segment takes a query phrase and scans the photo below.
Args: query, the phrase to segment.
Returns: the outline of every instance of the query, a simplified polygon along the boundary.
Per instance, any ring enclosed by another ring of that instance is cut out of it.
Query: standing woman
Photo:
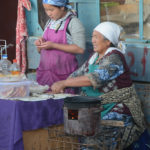
[[[47,85],[51,86],[54,82],[61,80],[65,80],[70,74],[76,70],[78,66],[77,63],[76,54],[82,54],[84,53],[85,45],[85,30],[83,26],[79,20],[70,9],[71,7],[72,6],[68,5],[68,0],[43,0],[43,6],[46,12],[50,19],[46,25],[43,35],[43,37],[35,41],[35,44],[41,56],[40,57],[40,62],[39,66],[37,70],[37,82],[42,85]]]

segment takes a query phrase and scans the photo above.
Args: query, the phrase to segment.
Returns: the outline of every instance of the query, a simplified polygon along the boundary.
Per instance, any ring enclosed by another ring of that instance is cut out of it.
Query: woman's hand
[[[50,41],[45,41],[47,42],[43,42],[39,45],[37,47],[41,49],[52,49],[53,47],[53,45],[54,43]]]
[[[59,93],[63,93],[65,88],[65,80],[63,80],[61,81],[55,82],[51,87],[52,92],[56,94]]]
[[[39,46],[44,42],[45,42],[43,38],[38,38],[40,39],[35,40],[34,44],[36,45],[34,46]]]
[[[40,38],[36,40],[35,41],[34,43],[37,48],[37,49],[40,54],[41,48],[38,47],[44,42],[46,41],[42,38]]]

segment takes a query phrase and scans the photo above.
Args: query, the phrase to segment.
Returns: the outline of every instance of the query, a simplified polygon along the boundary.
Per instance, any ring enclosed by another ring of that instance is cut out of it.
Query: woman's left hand
[[[52,92],[56,94],[59,93],[63,93],[65,88],[65,80],[63,80],[61,81],[55,82],[51,87]]]
[[[47,42],[42,42],[41,45],[37,46],[38,48],[43,49],[52,49],[53,47],[53,42],[49,41],[45,41]]]

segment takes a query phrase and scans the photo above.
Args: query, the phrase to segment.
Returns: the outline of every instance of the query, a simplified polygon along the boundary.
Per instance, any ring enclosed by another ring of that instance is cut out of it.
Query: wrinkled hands
[[[37,39],[34,43],[36,47],[37,47],[39,52],[42,50],[40,49],[49,49],[53,48],[53,42],[49,41],[46,41],[42,38],[38,38],[40,39]]]
[[[52,93],[56,93],[55,94],[59,93],[63,93],[65,88],[65,80],[60,81],[56,82],[51,86]]]

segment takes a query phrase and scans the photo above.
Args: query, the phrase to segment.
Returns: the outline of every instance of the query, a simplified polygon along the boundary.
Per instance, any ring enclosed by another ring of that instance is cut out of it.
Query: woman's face
[[[93,49],[94,51],[100,53],[100,54],[104,54],[109,47],[110,47],[110,43],[112,43],[108,40],[104,39],[104,36],[100,33],[97,31],[93,31],[92,39]]]
[[[49,19],[56,20],[57,20],[64,17],[66,13],[66,12],[64,7],[58,7],[48,4],[43,4],[43,6],[47,15],[51,18]]]

